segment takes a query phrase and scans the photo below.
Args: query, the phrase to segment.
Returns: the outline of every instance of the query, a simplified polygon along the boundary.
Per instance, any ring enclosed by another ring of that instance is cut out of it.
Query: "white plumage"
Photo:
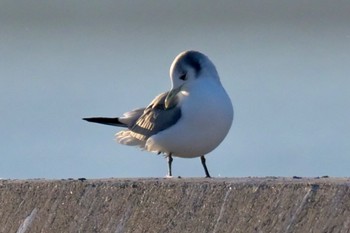
[[[186,158],[200,157],[207,177],[211,177],[206,167],[204,155],[212,151],[223,141],[230,129],[233,119],[233,109],[231,101],[220,81],[219,76],[213,63],[202,53],[195,51],[185,51],[177,56],[173,62],[170,69],[170,73],[172,88],[169,92],[163,93],[157,96],[148,107],[139,109],[125,113],[123,117],[117,118],[85,118],[85,120],[98,123],[127,127],[129,129],[121,131],[116,134],[116,140],[122,144],[140,147],[151,152],[163,153],[168,157],[169,165],[169,174],[171,177],[171,170],[172,156]]]

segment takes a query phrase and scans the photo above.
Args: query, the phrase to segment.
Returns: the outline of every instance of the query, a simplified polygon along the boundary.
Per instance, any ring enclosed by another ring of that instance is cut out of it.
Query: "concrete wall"
[[[298,179],[272,178],[206,179],[161,179],[118,179],[96,180],[0,180],[0,232],[34,232],[60,233],[65,232],[218,232],[304,232],[350,232],[350,179],[332,178],[310,179]]]

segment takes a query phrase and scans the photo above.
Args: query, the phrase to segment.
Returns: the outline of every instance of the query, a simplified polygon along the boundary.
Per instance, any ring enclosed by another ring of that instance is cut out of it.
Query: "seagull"
[[[233,107],[230,98],[222,85],[216,68],[212,62],[207,56],[200,52],[191,50],[180,53],[174,60],[170,68],[171,90],[160,94],[146,107],[133,110],[125,113],[120,117],[113,118],[99,117],[84,118],[82,119],[91,122],[127,128],[115,134],[116,141],[122,144],[132,146],[137,146],[147,151],[165,155],[168,162],[168,177],[172,177],[172,167],[173,157],[188,158],[200,157],[201,163],[204,169],[206,178],[210,176],[206,163],[205,155],[214,150],[224,139],[228,133],[231,127],[233,119]]]

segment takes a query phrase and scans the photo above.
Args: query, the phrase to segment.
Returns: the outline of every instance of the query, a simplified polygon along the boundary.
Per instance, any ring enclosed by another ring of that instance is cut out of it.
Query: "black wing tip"
[[[89,118],[83,118],[81,119],[89,122],[102,124],[114,126],[127,127],[127,125],[121,122],[120,122],[118,117],[114,118],[100,117],[93,117]]]
[[[98,120],[94,117],[90,117],[92,118],[82,118],[82,120],[84,120],[88,122],[98,123],[95,121]]]
[[[96,118],[92,117],[94,118],[83,118],[81,119],[89,122],[94,122],[92,121]]]
[[[89,122],[98,123],[109,123],[114,122],[116,118],[99,117],[98,117],[91,117],[87,118],[83,118],[81,119]]]

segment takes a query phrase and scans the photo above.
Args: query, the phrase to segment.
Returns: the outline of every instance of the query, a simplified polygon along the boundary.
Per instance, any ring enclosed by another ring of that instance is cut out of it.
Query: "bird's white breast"
[[[218,146],[223,140],[227,134],[231,126],[233,118],[233,109],[231,101],[226,92],[217,80],[207,80],[199,80],[188,90],[183,90],[180,94],[181,117],[177,123],[168,129],[160,132],[147,140],[145,148],[150,151],[159,151],[172,154],[173,156],[189,158],[196,157],[207,154]]]

